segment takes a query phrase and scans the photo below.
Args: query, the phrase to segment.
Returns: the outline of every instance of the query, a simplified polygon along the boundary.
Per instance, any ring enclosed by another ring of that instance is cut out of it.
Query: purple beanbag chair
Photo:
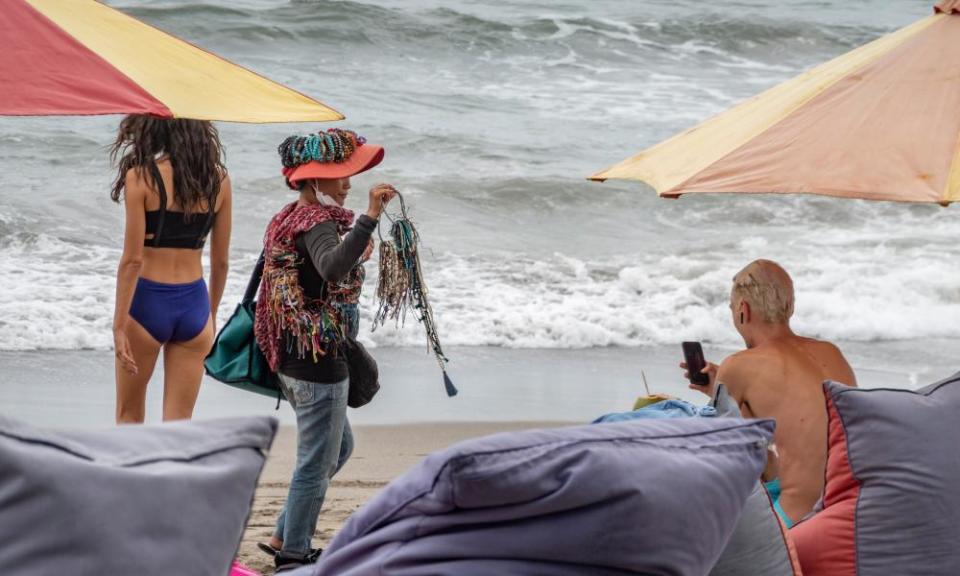
[[[0,416],[0,572],[6,575],[25,576],[75,575],[196,576],[226,576],[238,549],[250,510],[256,485],[278,425],[274,418],[258,417],[119,427],[96,431],[43,431]]]
[[[709,576],[795,576],[800,574],[799,563],[786,529],[779,520],[766,491],[758,479],[752,492],[747,499],[738,522],[724,550]],[[625,413],[607,414],[595,422],[608,422],[670,418],[719,417],[742,418],[739,405],[729,394],[725,386],[721,384],[711,406],[705,407],[674,399],[664,401]]]
[[[300,569],[293,574],[352,576],[367,574],[417,576],[452,574],[463,576],[647,574],[652,575],[705,575],[716,563],[764,466],[766,445],[772,436],[773,422],[724,419],[688,419],[625,422],[602,425],[506,433],[467,441],[431,455],[397,479],[348,520],[315,567]]]

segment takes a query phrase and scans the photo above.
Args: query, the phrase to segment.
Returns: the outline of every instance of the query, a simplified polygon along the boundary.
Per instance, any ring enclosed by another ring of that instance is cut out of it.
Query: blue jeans
[[[274,536],[283,541],[283,551],[295,554],[305,554],[309,553],[318,518],[330,480],[345,464],[353,450],[353,438],[346,415],[349,379],[333,384],[314,383],[300,380],[280,374],[280,381],[284,394],[295,411],[297,420],[297,461],[285,506],[278,519]]]

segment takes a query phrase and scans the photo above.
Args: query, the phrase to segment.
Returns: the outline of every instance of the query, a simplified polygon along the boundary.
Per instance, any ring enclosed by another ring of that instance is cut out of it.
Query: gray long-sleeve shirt
[[[365,215],[361,215],[356,222],[354,229],[341,240],[337,231],[337,223],[331,220],[317,225],[299,236],[296,241],[297,248],[303,254],[307,255],[314,268],[324,282],[340,282],[358,262],[368,244],[378,222]]]
[[[307,298],[323,298],[326,283],[335,283],[344,279],[353,267],[357,265],[364,252],[377,225],[377,221],[365,215],[360,215],[353,228],[341,241],[335,221],[328,221],[317,225],[297,237],[295,243],[302,260],[299,272],[299,282]],[[315,363],[311,354],[299,359],[295,348],[289,351],[283,350],[279,370],[282,374],[301,380],[320,383],[335,383],[346,379],[349,373],[345,359],[334,351],[319,357]]]

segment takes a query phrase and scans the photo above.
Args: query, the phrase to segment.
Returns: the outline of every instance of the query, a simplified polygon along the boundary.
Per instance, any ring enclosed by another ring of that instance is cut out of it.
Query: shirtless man
[[[828,379],[856,386],[853,371],[837,347],[831,343],[798,336],[790,329],[789,320],[794,310],[794,292],[791,278],[777,263],[757,259],[734,276],[730,305],[735,327],[743,338],[747,349],[729,356],[719,367],[711,363],[702,371],[710,375],[710,386],[689,386],[714,397],[717,382],[724,385],[739,404],[744,417],[775,419],[777,425],[774,440],[779,453],[779,478],[767,484],[777,510],[789,528],[811,512],[823,489],[827,446],[827,416],[821,382]]]

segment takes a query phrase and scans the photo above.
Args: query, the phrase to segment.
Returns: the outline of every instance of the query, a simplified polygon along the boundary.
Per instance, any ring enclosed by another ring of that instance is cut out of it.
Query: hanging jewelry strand
[[[398,191],[397,196],[400,203],[401,215],[396,218],[386,217],[392,221],[388,238],[384,239],[377,227],[381,242],[379,252],[379,275],[376,294],[379,304],[372,328],[385,324],[388,319],[400,324],[404,322],[407,313],[412,309],[417,318],[424,326],[429,347],[435,356],[443,373],[445,389],[448,396],[454,396],[458,392],[446,372],[446,363],[449,361],[443,353],[432,310],[427,298],[427,287],[422,274],[419,256],[419,234],[408,216],[403,196]]]

